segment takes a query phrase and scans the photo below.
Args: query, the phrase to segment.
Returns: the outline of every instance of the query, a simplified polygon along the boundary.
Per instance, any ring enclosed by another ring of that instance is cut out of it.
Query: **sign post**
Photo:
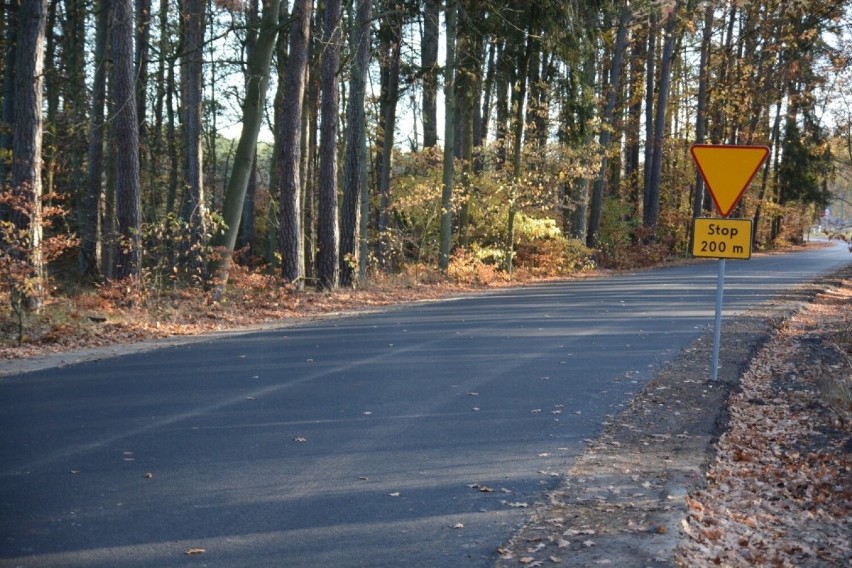
[[[695,144],[691,149],[692,156],[712,197],[721,219],[700,218],[694,220],[692,236],[692,255],[698,257],[719,258],[717,280],[713,350],[711,368],[711,380],[716,381],[718,376],[725,266],[726,259],[750,259],[752,246],[752,221],[745,219],[727,219],[769,154],[769,148],[765,146],[731,146]]]

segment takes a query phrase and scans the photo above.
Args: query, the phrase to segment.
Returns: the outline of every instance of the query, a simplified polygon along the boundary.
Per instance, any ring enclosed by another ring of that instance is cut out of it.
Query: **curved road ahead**
[[[554,486],[609,416],[619,411],[663,363],[712,327],[717,264],[709,262],[626,275],[528,287],[200,343],[0,379],[0,567],[98,567],[491,566],[497,549],[527,517],[529,506]],[[744,311],[781,290],[850,263],[852,255],[839,247],[727,262],[725,315]]]

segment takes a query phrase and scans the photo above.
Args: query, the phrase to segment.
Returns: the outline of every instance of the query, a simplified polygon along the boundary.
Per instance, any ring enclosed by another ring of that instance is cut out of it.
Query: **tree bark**
[[[269,75],[269,69],[278,31],[278,20],[280,0],[263,0],[263,8],[257,44],[247,62],[248,74],[252,79],[247,85],[246,96],[243,103],[243,125],[225,195],[223,205],[223,217],[227,228],[215,236],[212,243],[219,253],[219,259],[212,270],[216,296],[220,296],[227,282],[232,256],[238,233],[248,181],[254,165],[258,135],[263,118]]]
[[[282,276],[300,288],[304,285],[305,260],[302,231],[300,166],[302,155],[301,137],[302,133],[302,114],[304,100],[313,0],[297,0],[293,6],[289,40],[288,57],[285,79],[284,107],[278,128],[279,143],[277,161],[278,186],[280,194],[280,250],[282,258]]]
[[[335,290],[339,285],[339,236],[337,182],[337,129],[339,106],[338,81],[337,74],[340,60],[341,34],[340,28],[341,10],[340,0],[326,0],[323,28],[323,43],[325,51],[322,60],[321,93],[320,161],[318,206],[319,210],[318,225],[317,286],[319,290]]]
[[[254,257],[253,246],[255,231],[255,199],[257,188],[257,153],[255,145],[255,154],[248,181],[243,206],[236,248],[248,247],[249,262]],[[248,26],[245,46],[247,58],[251,58],[257,47],[259,16],[259,0],[249,0],[244,9]],[[244,69],[244,80],[247,91],[252,80],[247,64]]]
[[[581,147],[589,147],[593,140],[593,132],[591,123],[594,116],[594,87],[597,67],[598,49],[597,42],[590,39],[590,45],[584,58],[582,76],[579,89],[581,101],[578,132],[582,132]],[[575,206],[571,217],[570,234],[573,239],[585,241],[588,230],[589,180],[586,176],[576,181],[576,189]],[[592,23],[596,21],[594,15],[588,14],[587,21],[591,29]]]
[[[43,120],[42,116],[44,52],[47,0],[23,0],[19,7],[17,25],[14,98],[15,104],[11,176],[13,195],[21,199],[20,207],[12,211],[12,220],[18,229],[28,231],[26,258],[28,284],[24,299],[29,309],[39,311],[43,306],[44,285],[43,280],[41,200],[42,196],[42,142]]]
[[[366,148],[366,129],[364,103],[365,103],[367,74],[369,69],[371,4],[369,0],[357,0],[355,10],[355,21],[350,38],[351,49],[355,53],[350,78],[349,101],[347,112],[347,132],[343,178],[343,199],[341,219],[340,258],[340,286],[352,286],[355,280],[356,260],[356,242],[359,234],[358,217],[360,209],[362,192],[367,192],[366,180],[367,164],[363,159]]]
[[[630,20],[632,16],[630,7],[627,3],[621,11],[614,49],[614,54],[607,97],[602,119],[603,127],[600,134],[599,141],[603,155],[599,174],[595,180],[593,187],[586,241],[587,246],[591,248],[597,247],[603,208],[603,194],[609,168],[609,161],[610,143],[617,95],[620,90],[627,33]]]
[[[496,41],[491,41],[489,47],[484,82],[482,90],[482,101],[480,115],[481,119],[475,135],[474,145],[478,147],[482,146],[487,137],[489,126],[495,74]],[[479,173],[483,161],[479,158],[474,169],[475,173]]]
[[[649,187],[646,190],[647,199],[644,204],[643,219],[644,225],[651,233],[647,236],[653,240],[655,235],[659,213],[660,190],[662,167],[662,157],[665,135],[666,115],[676,37],[675,33],[680,5],[680,0],[678,0],[664,25],[664,38],[657,103],[654,122],[653,157]]]
[[[528,87],[528,72],[533,49],[537,41],[535,37],[537,33],[538,7],[531,3],[528,14],[528,28],[525,33],[519,33],[517,69],[512,87],[512,169],[511,173],[512,179],[510,187],[515,186],[522,176],[522,152],[524,141],[524,103],[526,99]],[[512,193],[509,198],[505,245],[505,262],[504,267],[507,273],[511,273],[513,269],[515,228],[515,221],[518,210],[517,199],[520,197],[515,189],[510,189]]]
[[[379,239],[378,256],[379,265],[384,269],[389,268],[390,245],[388,236],[390,200],[390,171],[393,153],[397,103],[399,98],[399,86],[403,21],[402,6],[396,0],[389,2],[389,12],[382,21],[379,32],[380,72],[381,77],[378,155],[376,160],[377,168],[377,188],[380,198],[378,226]]]
[[[112,0],[111,27],[112,61],[112,97],[114,110],[113,131],[113,146],[115,150],[115,195],[116,227],[119,239],[115,251],[115,261],[112,272],[113,278],[139,277],[141,268],[140,211],[141,207],[138,129],[136,105],[134,58],[134,31],[133,0]]]
[[[446,272],[448,268],[451,245],[452,207],[452,199],[454,179],[454,154],[455,102],[454,91],[455,69],[455,55],[458,9],[457,0],[447,0],[446,25],[446,60],[444,74],[445,121],[444,130],[445,135],[443,157],[443,184],[441,202],[439,260],[439,270]]]
[[[645,55],[647,47],[647,37],[644,33],[640,32],[634,35],[631,48],[631,58],[629,78],[629,100],[625,128],[624,173],[628,187],[630,201],[637,212],[641,201],[641,186],[639,177],[640,167],[641,115],[643,96]]]
[[[697,97],[696,124],[696,144],[704,144],[705,136],[707,120],[706,114],[707,104],[708,70],[709,53],[711,45],[714,14],[714,8],[712,4],[708,4],[705,9],[705,13],[699,64],[699,81]],[[693,218],[701,217],[703,212],[704,192],[703,176],[697,170],[693,193],[692,212]]]
[[[150,36],[151,8],[151,0],[135,0],[137,17],[135,63],[135,67],[137,71],[136,90],[137,118],[141,136],[146,132],[147,91],[148,77],[148,68],[150,47],[149,40]]]
[[[190,255],[189,264],[194,267],[198,259],[193,257],[192,249],[201,242],[205,215],[205,202],[203,172],[202,127],[203,85],[202,67],[205,26],[205,4],[203,0],[184,0],[182,17],[183,43],[183,52],[181,64],[182,86],[181,97],[184,151],[184,182],[186,186],[180,217],[189,225],[191,240],[189,250],[183,252]]]
[[[421,60],[423,79],[423,147],[428,148],[437,145],[437,136],[438,132],[437,117],[438,61],[439,33],[439,16],[440,0],[425,0],[423,16],[423,32]]]
[[[18,2],[2,2],[2,7],[5,12],[3,20],[5,27],[3,31],[3,48],[4,52],[3,67],[2,104],[0,111],[0,150],[8,153],[0,156],[0,184],[4,184],[9,181],[8,177],[11,172],[11,163],[10,159],[13,143],[13,130],[15,106],[14,95],[15,91],[16,45],[17,24],[19,7]],[[0,220],[8,219],[9,215],[8,209],[4,204],[0,204]]]
[[[98,0],[96,7],[96,29],[91,109],[89,130],[87,175],[81,240],[80,261],[81,274],[94,281],[100,277],[99,263],[100,227],[99,211],[102,188],[104,141],[104,106],[106,101],[107,55],[109,40],[109,0]]]
[[[646,57],[645,118],[645,141],[643,187],[643,205],[648,202],[651,183],[651,175],[654,150],[653,140],[654,136],[654,105],[656,61],[658,30],[658,23],[656,14],[651,14],[648,32],[648,45]]]

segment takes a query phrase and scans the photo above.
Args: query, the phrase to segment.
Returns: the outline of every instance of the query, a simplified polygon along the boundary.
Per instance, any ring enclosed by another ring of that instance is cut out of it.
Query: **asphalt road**
[[[0,379],[0,566],[124,567],[493,566],[497,549],[527,517],[530,506],[552,488],[607,419],[624,407],[660,366],[712,326],[717,264],[710,262],[620,276],[522,288],[165,349]],[[786,288],[852,262],[845,246],[726,263],[725,314],[739,313]]]

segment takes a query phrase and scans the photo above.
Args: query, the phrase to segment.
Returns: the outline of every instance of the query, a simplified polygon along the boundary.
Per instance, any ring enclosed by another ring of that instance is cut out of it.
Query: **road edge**
[[[752,359],[787,319],[793,316],[820,293],[852,275],[850,265],[794,287],[760,304],[757,308],[725,319],[722,330],[719,381],[708,380],[712,349],[712,332],[706,332],[666,364],[620,414],[612,418],[565,474],[560,487],[544,496],[536,505],[527,522],[497,551],[496,568],[554,565],[567,566],[617,565],[621,568],[675,565],[674,556],[681,534],[681,520],[687,516],[685,495],[705,484],[705,471],[714,456],[716,440],[726,427],[728,395],[739,386],[740,377]]]

